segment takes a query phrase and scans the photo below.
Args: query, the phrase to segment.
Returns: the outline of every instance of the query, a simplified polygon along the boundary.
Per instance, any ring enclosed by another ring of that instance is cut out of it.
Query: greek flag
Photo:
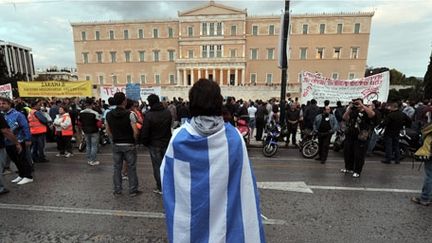
[[[181,128],[177,129],[174,133],[161,166],[161,175],[168,236],[169,242],[182,243],[199,243],[203,242],[214,243],[224,242],[233,243],[246,243],[265,242],[265,237],[260,215],[259,198],[256,182],[251,166],[243,139],[235,127],[228,123],[219,131],[207,137],[200,136],[189,123],[185,123]]]

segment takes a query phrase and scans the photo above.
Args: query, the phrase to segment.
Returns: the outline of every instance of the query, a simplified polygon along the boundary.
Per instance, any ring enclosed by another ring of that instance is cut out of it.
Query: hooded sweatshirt
[[[133,130],[131,124],[130,115],[130,111],[129,111],[122,107],[116,107],[115,109],[107,113],[106,119],[111,131],[114,144],[135,144],[135,139],[133,135]]]

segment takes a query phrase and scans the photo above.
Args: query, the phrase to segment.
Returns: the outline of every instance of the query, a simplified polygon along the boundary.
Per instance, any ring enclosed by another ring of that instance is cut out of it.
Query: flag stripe
[[[245,243],[244,235],[244,231],[242,219],[242,202],[237,198],[240,193],[241,177],[243,156],[240,138],[238,131],[230,124],[225,124],[226,135],[227,139],[230,143],[228,147],[229,161],[229,172],[228,195],[227,230],[228,228],[226,242],[231,243]]]
[[[167,227],[169,242],[173,242],[173,234],[170,233],[173,232],[173,224],[175,205],[176,201],[175,200],[175,193],[173,193],[174,188],[174,182],[173,173],[174,167],[173,169],[174,162],[173,158],[166,156],[165,157],[162,164],[161,170],[162,178],[161,177],[164,199],[163,201],[165,210]]]
[[[209,242],[225,242],[226,238],[227,224],[226,220],[227,210],[227,199],[228,173],[229,169],[228,144],[226,138],[225,131],[216,134],[209,139],[208,138],[209,148],[210,174],[210,220],[209,224],[210,228]]]
[[[191,242],[191,230],[190,226],[191,218],[190,211],[191,213],[191,199],[190,195],[191,187],[191,175],[190,164],[187,162],[175,159],[174,162],[174,179],[176,184],[175,189],[175,193],[176,205],[174,211],[173,234],[173,242]]]

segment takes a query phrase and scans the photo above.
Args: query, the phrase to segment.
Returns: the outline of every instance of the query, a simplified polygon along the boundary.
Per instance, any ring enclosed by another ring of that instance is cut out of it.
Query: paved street
[[[262,213],[267,218],[265,227],[267,242],[428,242],[432,233],[432,208],[414,205],[408,199],[421,189],[423,172],[411,168],[411,162],[404,161],[399,165],[390,165],[380,164],[380,156],[368,157],[362,176],[358,180],[338,172],[343,166],[343,160],[340,153],[330,152],[328,163],[323,166],[314,160],[303,159],[296,149],[281,149],[274,158],[263,158],[260,148],[251,148],[249,152],[260,186],[279,187],[280,190],[268,189],[260,189]],[[14,175],[5,176],[6,185],[12,192],[0,197],[0,242],[166,242],[166,236],[161,197],[151,192],[154,186],[148,153],[144,148],[140,148],[138,170],[142,195],[131,199],[127,194],[127,184],[121,197],[112,196],[112,160],[109,147],[104,147],[98,157],[102,165],[93,167],[86,164],[83,153],[77,153],[69,159],[56,158],[54,144],[49,144],[48,153],[49,163],[35,165],[35,183],[20,186],[10,183]]]

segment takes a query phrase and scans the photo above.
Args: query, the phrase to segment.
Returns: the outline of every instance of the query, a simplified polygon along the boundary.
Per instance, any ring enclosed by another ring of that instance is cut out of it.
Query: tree
[[[424,98],[428,98],[428,99],[432,98],[432,52],[431,52],[429,65],[428,66],[427,70],[425,74],[423,84],[424,82]]]

